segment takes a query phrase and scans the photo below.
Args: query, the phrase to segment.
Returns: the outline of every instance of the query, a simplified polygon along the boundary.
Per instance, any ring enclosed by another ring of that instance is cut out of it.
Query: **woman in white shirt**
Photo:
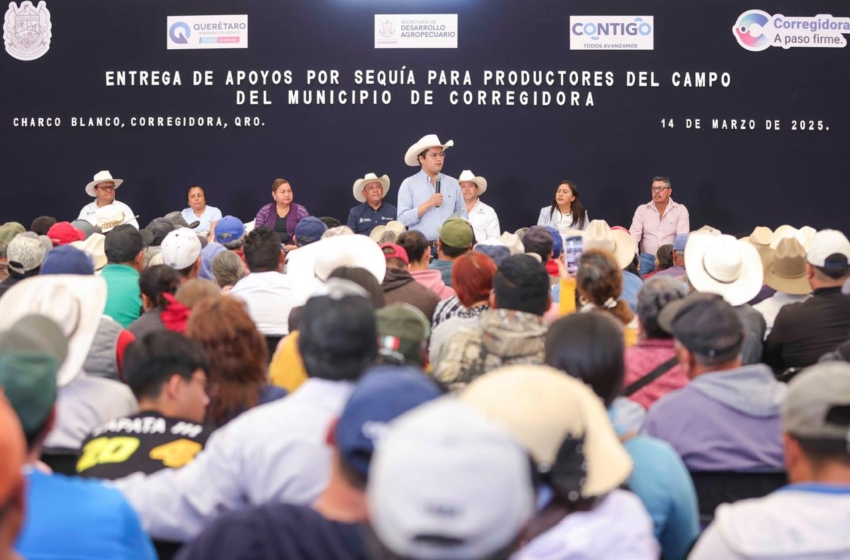
[[[577,186],[573,181],[564,180],[559,185],[553,203],[541,209],[537,224],[543,226],[551,226],[559,230],[562,235],[569,230],[586,230],[589,223],[588,215],[579,197],[579,191]]]
[[[222,219],[222,212],[217,208],[206,204],[204,189],[198,185],[190,187],[187,194],[189,207],[182,210],[182,215],[186,222],[190,224],[196,221],[201,222],[193,230],[199,234],[205,234],[210,232],[212,223]]]

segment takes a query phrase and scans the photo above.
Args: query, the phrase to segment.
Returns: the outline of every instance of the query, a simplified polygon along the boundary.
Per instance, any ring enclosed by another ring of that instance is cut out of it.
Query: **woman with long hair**
[[[581,312],[599,312],[609,314],[616,318],[625,329],[627,345],[630,346],[637,341],[637,321],[627,302],[620,299],[623,291],[623,274],[613,256],[605,251],[593,249],[584,252],[580,260],[576,276],[576,290],[579,295],[582,306]]]
[[[267,377],[268,349],[265,338],[257,329],[249,315],[243,302],[230,296],[202,300],[194,307],[186,329],[186,334],[201,344],[209,355],[210,367],[208,378],[210,402],[207,408],[207,421],[220,427],[250,408],[276,400],[286,395],[286,390],[268,384]]]
[[[537,225],[555,227],[562,235],[569,230],[585,230],[590,222],[587,212],[580,200],[579,189],[573,181],[563,180],[558,186],[552,205],[541,209],[538,220]]]

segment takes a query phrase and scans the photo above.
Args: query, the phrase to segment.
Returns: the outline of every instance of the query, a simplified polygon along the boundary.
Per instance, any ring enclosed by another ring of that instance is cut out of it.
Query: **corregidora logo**
[[[376,14],[375,18],[374,33],[374,48],[457,48],[458,34],[457,14]]]
[[[207,49],[248,48],[248,15],[206,15],[202,16],[167,16],[167,49],[171,50],[188,49]]]
[[[571,16],[569,25],[570,43],[570,50],[654,50],[654,16]]]
[[[21,3],[19,7],[12,1],[4,17],[3,36],[7,53],[18,60],[30,61],[40,58],[49,50],[52,34],[52,26],[50,13],[47,9],[46,4],[43,0],[36,7],[28,0]]]
[[[850,33],[850,17],[834,17],[828,14],[823,14],[811,17],[788,17],[781,14],[772,15],[760,10],[749,10],[740,15],[733,27],[733,33],[740,46],[747,50],[756,52],[765,50],[772,46],[786,48],[801,47],[843,48],[848,44],[843,34]]]

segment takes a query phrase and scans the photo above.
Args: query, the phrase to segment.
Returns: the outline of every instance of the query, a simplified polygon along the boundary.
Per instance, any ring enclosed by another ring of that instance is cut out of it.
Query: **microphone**
[[[436,194],[440,194],[441,190],[441,179],[438,177],[436,180],[435,188],[436,190]]]

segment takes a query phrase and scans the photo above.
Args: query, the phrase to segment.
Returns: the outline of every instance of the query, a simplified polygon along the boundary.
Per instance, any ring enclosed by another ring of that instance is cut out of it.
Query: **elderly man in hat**
[[[373,173],[368,173],[361,179],[355,181],[353,187],[353,196],[360,204],[351,209],[348,217],[347,226],[357,234],[369,235],[375,227],[386,224],[397,219],[397,211],[396,207],[383,201],[390,187],[390,178],[386,175],[378,177]]]
[[[88,195],[96,199],[96,200],[84,206],[79,215],[78,219],[85,220],[98,226],[96,214],[98,209],[107,206],[112,206],[119,209],[125,218],[124,222],[132,225],[139,230],[139,225],[135,218],[135,215],[128,205],[116,200],[115,192],[119,186],[123,183],[123,179],[113,178],[110,171],[101,171],[94,175],[93,180],[86,185],[85,190]]]
[[[407,150],[404,161],[410,167],[422,166],[418,173],[404,180],[399,190],[398,201],[398,220],[410,229],[421,231],[429,241],[435,244],[438,238],[440,226],[451,217],[458,216],[468,219],[468,215],[457,180],[442,173],[445,157],[445,150],[454,145],[451,140],[443,144],[436,135],[432,134],[423,137]]]
[[[473,228],[476,242],[480,242],[490,239],[497,239],[500,235],[500,226],[498,216],[492,207],[480,201],[480,197],[487,191],[487,182],[485,178],[477,176],[469,170],[463,170],[458,179],[466,210],[469,217],[469,221]]]

